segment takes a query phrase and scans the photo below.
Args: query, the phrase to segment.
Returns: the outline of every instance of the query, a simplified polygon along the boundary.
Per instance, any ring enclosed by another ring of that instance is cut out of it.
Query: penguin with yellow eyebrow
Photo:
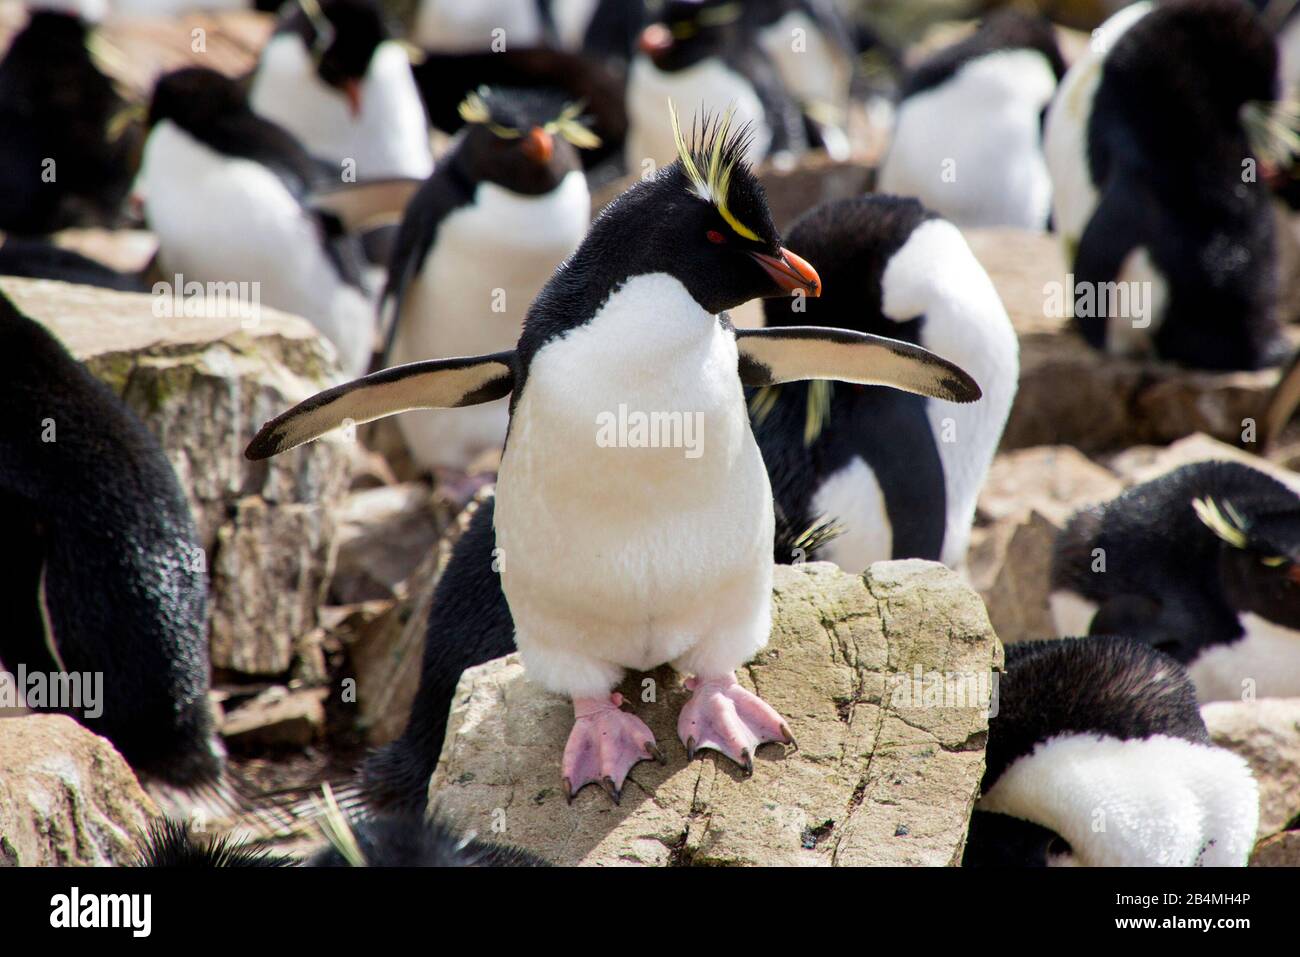
[[[511,348],[519,337],[526,310],[558,265],[579,246],[590,220],[590,197],[578,150],[600,143],[581,121],[580,106],[548,92],[483,87],[463,100],[459,112],[466,125],[457,142],[408,204],[390,258],[384,301],[393,307],[385,364],[496,352]],[[464,410],[427,410],[401,417],[397,422],[416,461],[455,487],[469,464],[483,452],[502,447],[509,413],[503,399]]]
[[[766,742],[793,742],[791,724],[736,678],[736,671],[765,645],[770,631],[774,513],[768,474],[750,426],[743,388],[811,378],[828,378],[888,386],[961,403],[979,399],[980,389],[962,369],[917,346],[866,334],[816,327],[737,331],[724,311],[754,298],[822,292],[815,268],[781,245],[758,180],[743,161],[748,133],[726,117],[698,120],[689,142],[672,116],[679,159],[606,206],[577,251],[558,269],[532,304],[515,349],[474,357],[427,361],[391,368],[318,395],[263,426],[245,454],[260,459],[294,447],[336,427],[414,408],[466,406],[510,395],[510,423],[492,512],[496,553],[458,549],[447,575],[471,586],[489,607],[499,579],[528,677],[573,702],[575,722],[564,752],[561,776],[568,797],[596,782],[617,801],[635,763],[665,754],[645,723],[613,691],[627,669],[645,671],[670,662],[692,693],[676,725],[688,758],[712,748],[752,771],[755,749]],[[473,637],[480,625],[472,615],[429,637],[425,663],[471,635],[450,657],[496,651]],[[464,539],[480,549],[491,541],[480,534]]]

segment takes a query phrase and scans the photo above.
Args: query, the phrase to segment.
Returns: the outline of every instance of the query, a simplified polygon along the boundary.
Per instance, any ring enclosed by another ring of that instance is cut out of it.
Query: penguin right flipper
[[[885,337],[839,329],[808,326],[794,326],[736,330],[742,384],[751,388],[810,379],[827,379],[896,388],[910,393],[957,402],[973,402],[981,397],[981,389],[971,376],[955,364],[919,346]]]
[[[395,177],[348,184],[314,192],[307,198],[307,205],[312,209],[334,215],[349,233],[363,233],[379,225],[398,222],[411,198],[425,181],[416,178]]]
[[[1278,383],[1268,398],[1262,418],[1263,427],[1261,439],[1262,445],[1260,454],[1266,453],[1276,442],[1300,406],[1300,351],[1297,351],[1279,379]]]
[[[302,402],[264,425],[245,450],[246,458],[258,460],[292,449],[346,424],[357,425],[400,412],[416,409],[464,407],[502,398],[512,392],[514,381],[514,354],[512,350],[491,355],[421,361],[383,370],[324,391]]]

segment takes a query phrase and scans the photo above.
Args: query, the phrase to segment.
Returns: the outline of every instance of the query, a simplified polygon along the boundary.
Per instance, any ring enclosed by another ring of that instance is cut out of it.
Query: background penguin
[[[346,822],[343,832],[329,830],[330,843],[304,861],[224,837],[197,841],[186,824],[169,818],[156,819],[142,842],[136,866],[158,868],[284,867],[288,866],[329,867],[367,866],[376,867],[522,867],[549,866],[544,860],[518,848],[478,840],[473,834],[463,835],[442,815],[427,819],[422,813],[388,814]]]
[[[880,168],[877,187],[880,192],[915,196],[947,218],[963,226],[1013,226],[1043,230],[1050,214],[1052,185],[1042,147],[1042,115],[1066,69],[1049,20],[1009,9],[989,17],[974,35],[931,56],[905,77],[890,148]]]
[[[0,249],[0,275],[55,280],[131,292],[148,292],[150,288],[141,276],[120,272],[72,250],[62,248],[48,241],[9,236],[3,239]]]
[[[1245,866],[1254,844],[1259,814],[1258,787],[1244,759],[1210,743],[1191,682],[1178,663],[1140,643],[1117,637],[1021,642],[1007,647],[1005,672],[998,685],[997,713],[990,718],[985,775],[967,839],[963,866]]]
[[[775,66],[758,43],[752,24],[743,17],[741,4],[727,0],[667,0],[658,21],[649,25],[641,34],[629,71],[626,98],[629,127],[624,159],[629,173],[640,174],[647,159],[662,167],[676,158],[673,132],[665,114],[668,101],[718,114],[733,107],[739,121],[753,123],[745,159],[754,164],[775,153],[803,154],[807,147],[802,116]]]
[[[0,471],[0,533],[5,543],[5,572],[0,577],[0,596],[8,618],[0,633],[0,660],[11,674],[24,664],[28,672],[98,672],[103,674],[101,715],[89,718],[78,708],[68,713],[113,744],[138,773],[155,782],[193,791],[217,785],[225,765],[207,702],[209,667],[205,614],[207,581],[200,547],[185,498],[158,443],[120,399],[76,362],[53,336],[0,295]]]
[[[518,339],[528,307],[559,264],[578,247],[590,221],[590,197],[575,145],[595,145],[595,137],[578,121],[578,107],[550,94],[524,91],[488,90],[471,95],[461,106],[467,127],[457,144],[408,204],[389,266],[384,301],[392,300],[394,321],[386,365],[436,357],[482,354],[511,348]],[[509,413],[505,399],[467,409],[419,411],[397,419],[415,461],[426,468],[464,470],[480,453],[502,447]]]
[[[853,572],[889,558],[923,558],[963,566],[978,494],[1005,426],[1018,380],[1018,340],[996,290],[957,229],[910,198],[870,196],[824,204],[801,217],[790,230],[788,241],[816,261],[827,291],[818,299],[766,301],[767,327],[810,324],[851,329],[912,341],[962,366],[982,385],[981,401],[957,406],[889,389],[799,382],[760,392],[750,398],[756,433],[771,479],[780,521],[798,531],[825,519],[842,532],[816,554]],[[777,562],[791,562],[791,554],[776,554]]]
[[[843,330],[800,328],[737,331],[720,311],[757,297],[821,289],[814,269],[780,244],[757,179],[743,162],[745,133],[732,130],[728,119],[700,122],[703,138],[690,146],[680,137],[680,160],[617,198],[594,223],[585,241],[536,298],[515,351],[402,365],[320,394],[266,424],[245,452],[255,460],[292,448],[350,420],[361,422],[419,406],[458,407],[512,393],[511,430],[499,472],[494,519],[502,583],[515,628],[515,638],[531,679],[574,700],[575,722],[561,768],[569,798],[588,783],[600,783],[617,802],[627,773],[636,762],[661,756],[649,730],[611,691],[626,668],[646,669],[671,661],[693,694],[678,718],[678,733],[689,755],[713,747],[751,771],[754,751],[761,743],[792,741],[786,720],[735,680],[734,670],[765,644],[770,629],[773,523],[770,485],[746,415],[742,388],[819,376],[897,387],[958,401],[977,399],[979,388],[960,368],[916,346]],[[694,455],[679,442],[633,443],[602,436],[602,417],[621,404],[630,409],[690,410],[709,445]],[[604,557],[579,578],[554,573],[565,553]],[[671,619],[649,609],[675,608]]]
[[[343,368],[353,376],[367,368],[373,352],[375,329],[374,305],[363,288],[361,246],[343,234],[339,220],[308,207],[307,199],[318,170],[289,133],[253,113],[236,82],[206,68],[187,68],[159,78],[148,115],[150,129],[135,190],[141,196],[148,225],[159,237],[159,262],[165,275],[181,274],[187,282],[260,282],[260,302],[307,318],[336,346]]]
[[[139,143],[133,129],[114,124],[126,105],[96,66],[87,47],[89,28],[76,14],[34,8],[26,26],[14,38],[0,65],[0,230],[23,233],[46,233],[73,225],[116,224],[120,219],[120,206],[130,185],[130,156]]]
[[[1051,574],[1053,619],[1059,634],[1118,634],[1141,640],[1185,664],[1202,701],[1241,699],[1248,678],[1259,697],[1300,695],[1300,496],[1268,475],[1239,463],[1207,461],[1188,465],[1128,490],[1107,504],[1082,510],[1071,519],[1055,545]],[[1096,571],[1100,556],[1104,558],[1104,572]]]
[[[1159,5],[1135,4],[1112,17],[1095,35],[1091,51],[1072,66],[1046,119],[1045,146],[1054,184],[1054,223],[1061,235],[1076,290],[1067,290],[1079,330],[1090,344],[1113,354],[1156,356],[1207,369],[1253,369],[1281,361],[1288,351],[1274,317],[1276,256],[1272,204],[1266,178],[1248,167],[1277,149],[1273,135],[1261,133],[1276,124],[1277,52],[1273,38],[1249,5],[1236,0],[1173,0]],[[1101,283],[1147,283],[1146,315],[1096,303]]]
[[[343,175],[342,162],[352,160],[357,181],[399,177],[424,179],[433,168],[427,122],[405,48],[390,36],[376,0],[296,0],[265,47],[253,77],[250,100],[254,111],[291,132],[311,155],[328,163],[335,179]]]

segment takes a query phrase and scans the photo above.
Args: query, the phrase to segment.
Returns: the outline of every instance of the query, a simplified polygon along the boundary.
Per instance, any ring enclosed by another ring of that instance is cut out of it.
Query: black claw
[[[783,744],[792,745],[797,749],[798,747],[797,743],[792,733],[787,725],[783,724],[781,728],[784,738]]]
[[[688,762],[694,759],[696,751],[696,742],[694,736],[688,736],[686,744]]]
[[[570,781],[567,777],[563,778],[564,790],[566,801],[567,804],[571,805],[575,796],[575,792],[572,791]]]
[[[748,748],[741,750],[741,765],[744,769],[747,776],[752,775],[753,771],[753,762],[750,750]]]
[[[613,800],[616,805],[620,805],[621,801],[621,789],[616,788],[611,777],[607,775],[601,780],[601,785],[606,792]]]
[[[650,756],[656,761],[662,765],[666,765],[666,759],[661,751],[657,746],[655,742],[651,741],[645,745],[645,749]]]

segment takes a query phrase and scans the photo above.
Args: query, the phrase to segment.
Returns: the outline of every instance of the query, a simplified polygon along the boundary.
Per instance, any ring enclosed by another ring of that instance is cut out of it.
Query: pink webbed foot
[[[678,733],[687,750],[688,760],[692,760],[697,751],[710,748],[717,750],[742,766],[748,774],[753,772],[753,754],[759,745],[770,742],[793,744],[794,739],[785,720],[766,702],[740,685],[732,673],[722,677],[708,679],[690,678],[685,683],[692,696],[683,707],[678,720]]]
[[[566,799],[571,803],[575,795],[587,784],[598,782],[616,803],[620,803],[623,784],[631,768],[640,761],[653,759],[663,763],[664,759],[649,728],[634,714],[620,710],[623,699],[619,693],[613,693],[607,698],[574,698],[575,722],[564,751],[562,770]]]

